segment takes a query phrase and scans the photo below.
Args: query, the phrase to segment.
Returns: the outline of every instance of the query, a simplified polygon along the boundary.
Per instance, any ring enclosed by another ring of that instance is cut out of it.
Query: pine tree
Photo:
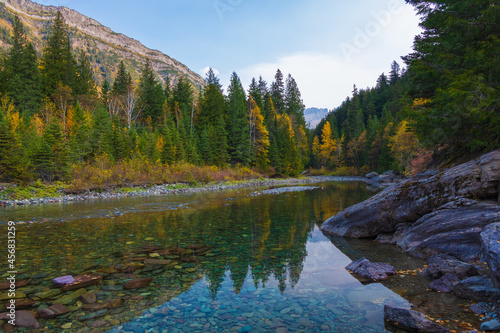
[[[101,103],[107,108],[108,108],[109,98],[110,98],[111,86],[108,80],[106,78],[101,85]]]
[[[13,25],[13,44],[8,53],[6,64],[6,74],[8,94],[12,99],[17,109],[24,115],[29,117],[36,113],[40,107],[41,101],[41,85],[38,64],[38,60],[35,49],[31,43],[27,43],[23,25],[16,15]]]
[[[297,126],[306,126],[304,115],[305,106],[301,98],[301,94],[294,78],[289,74],[286,80],[285,99],[285,112],[293,117]]]
[[[131,84],[132,83],[132,79],[130,74],[126,69],[124,64],[123,61],[120,61],[116,77],[112,87],[112,94],[116,96],[121,96],[126,94],[128,88]]]
[[[228,151],[230,159],[229,160],[232,165],[240,164],[245,165],[249,165],[251,158],[251,133],[248,124],[249,117],[247,116],[246,99],[244,90],[240,80],[236,73],[233,72],[228,90],[228,100],[226,113],[228,116],[227,128],[228,138]]]
[[[218,123],[221,118],[225,122],[225,117],[226,101],[222,91],[222,88],[220,84],[218,79],[212,69],[210,69],[207,75],[207,86],[205,87],[204,94],[200,107],[200,112],[198,118],[198,123],[202,126],[211,125],[215,127]]]
[[[108,113],[104,107],[100,106],[95,111],[92,118],[92,122],[91,135],[89,139],[91,146],[93,156],[95,157],[103,155],[111,155],[112,153],[111,141],[112,125],[111,120]]]
[[[278,69],[275,75],[275,81],[271,85],[270,93],[277,113],[280,114],[285,112],[285,86],[282,72]]]
[[[24,162],[22,156],[22,147],[17,139],[15,134],[9,125],[2,109],[0,109],[0,179],[4,181],[22,180],[27,175],[23,172]]]
[[[56,88],[59,83],[69,87],[74,90],[77,80],[76,62],[71,51],[71,46],[66,24],[63,19],[62,15],[58,10],[48,40],[47,45],[43,51],[41,62],[41,70],[42,82],[45,96],[50,97],[54,95]]]
[[[498,15],[498,4],[490,0],[470,1],[434,1],[408,0],[407,2],[415,6],[422,18],[420,26],[424,29],[423,33],[415,38],[413,53],[404,58],[414,86],[411,93],[412,97],[430,100],[427,104],[416,107],[410,115],[414,121],[412,125],[421,141],[430,147],[445,146],[455,154],[460,154],[472,150],[493,149],[500,146],[500,116],[498,111],[500,107],[500,45],[498,37],[500,33],[500,15]]]
[[[90,119],[87,118],[83,109],[79,103],[76,103],[74,110],[73,117],[73,125],[70,129],[69,143],[71,158],[72,161],[77,162],[82,162],[87,160],[91,152],[91,148],[89,140],[90,132],[90,128],[89,123]]]
[[[209,142],[211,146],[211,151],[213,155],[212,159],[214,164],[219,167],[225,167],[229,160],[227,138],[227,133],[225,129],[225,124],[222,113],[218,118],[218,120],[215,126],[209,126],[208,131]]]
[[[148,60],[143,67],[138,88],[139,90],[139,104],[143,105],[144,109],[141,115],[142,119],[150,118],[153,124],[158,124],[162,117],[163,109],[163,105],[165,98],[163,90],[160,84],[156,80],[150,61]]]
[[[89,60],[87,56],[83,50],[81,50],[79,56],[78,62],[76,67],[77,71],[77,75],[76,82],[74,88],[74,92],[76,96],[80,99],[84,99],[87,103],[96,99],[97,97],[97,91],[96,84],[93,78],[92,68]]]

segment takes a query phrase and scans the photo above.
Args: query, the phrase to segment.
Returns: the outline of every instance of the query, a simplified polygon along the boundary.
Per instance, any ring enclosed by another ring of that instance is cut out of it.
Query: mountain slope
[[[18,15],[28,31],[27,36],[33,43],[38,52],[42,50],[47,40],[51,25],[57,11],[61,12],[68,26],[72,44],[75,51],[83,49],[90,58],[96,82],[100,84],[106,78],[112,83],[119,63],[122,59],[126,67],[136,80],[139,76],[140,71],[146,59],[150,59],[154,71],[163,82],[168,76],[174,84],[181,77],[185,77],[198,89],[206,84],[204,79],[184,65],[159,51],[147,48],[138,41],[113,31],[94,20],[66,7],[57,7],[41,5],[28,0],[0,0],[0,46],[3,50],[10,48],[11,25],[14,15]]]

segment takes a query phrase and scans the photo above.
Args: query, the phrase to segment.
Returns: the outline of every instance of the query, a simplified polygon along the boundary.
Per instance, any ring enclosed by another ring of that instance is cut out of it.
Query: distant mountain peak
[[[10,46],[8,42],[11,29],[9,25],[14,15],[18,15],[28,31],[28,37],[34,44],[35,48],[39,51],[44,47],[51,23],[57,11],[61,12],[67,25],[68,25],[73,49],[83,49],[90,58],[96,82],[101,83],[106,78],[111,82],[120,61],[122,60],[134,78],[138,78],[139,74],[144,63],[149,59],[155,72],[163,82],[168,76],[174,84],[181,77],[185,77],[195,86],[199,88],[205,85],[204,79],[185,65],[163,53],[157,50],[150,49],[134,39],[113,31],[95,20],[66,7],[47,6],[27,0],[0,0],[0,47],[6,49]]]
[[[305,118],[307,127],[311,129],[314,129],[329,112],[327,108],[317,108],[313,107],[305,110],[304,113]]]

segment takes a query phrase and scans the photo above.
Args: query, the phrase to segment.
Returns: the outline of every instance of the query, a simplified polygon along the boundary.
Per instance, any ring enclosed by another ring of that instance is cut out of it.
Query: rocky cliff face
[[[103,26],[98,22],[73,10],[63,7],[44,6],[28,0],[0,0],[0,24],[5,32],[10,30],[9,22],[14,15],[18,15],[27,29],[29,30],[28,35],[39,51],[43,48],[53,18],[59,9],[69,27],[72,44],[74,49],[82,49],[89,55],[94,71],[94,75],[98,84],[106,78],[112,81],[119,62],[123,60],[126,66],[133,76],[138,77],[141,68],[147,59],[151,60],[152,66],[160,79],[164,80],[169,76],[174,83],[181,77],[186,77],[195,87],[203,87],[205,83],[204,79],[184,65],[159,51],[147,48],[138,41],[121,34],[113,32],[110,28]],[[0,44],[4,49],[8,47],[8,39],[5,33],[2,39],[0,39]]]

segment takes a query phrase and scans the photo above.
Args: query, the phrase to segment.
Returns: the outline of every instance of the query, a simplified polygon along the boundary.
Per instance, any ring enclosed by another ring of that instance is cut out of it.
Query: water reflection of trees
[[[306,243],[310,232],[314,227],[339,211],[369,196],[362,183],[333,183],[320,190],[290,193],[276,196],[264,195],[257,197],[241,197],[231,201],[214,201],[212,206],[204,205],[202,209],[191,208],[156,212],[129,213],[122,216],[94,218],[57,224],[40,224],[23,228],[19,242],[24,248],[22,255],[23,262],[37,265],[35,271],[65,268],[69,270],[100,262],[104,265],[115,265],[126,253],[132,253],[134,248],[151,243],[165,247],[184,247],[190,244],[204,244],[210,247],[214,256],[198,259],[198,264],[205,272],[212,296],[216,295],[228,271],[236,293],[241,291],[246,278],[250,273],[256,287],[265,285],[272,278],[276,279],[282,292],[288,287],[293,288],[299,280],[306,255]],[[28,270],[34,267],[23,267]]]

